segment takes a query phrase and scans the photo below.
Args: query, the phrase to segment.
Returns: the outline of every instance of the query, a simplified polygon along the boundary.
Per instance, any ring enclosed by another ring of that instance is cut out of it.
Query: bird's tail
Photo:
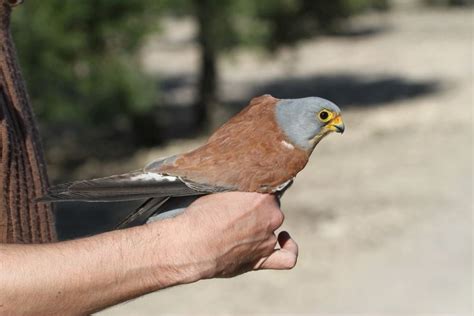
[[[169,197],[162,197],[158,198],[151,198],[145,201],[139,208],[135,210],[131,213],[116,226],[116,229],[120,229],[145,224],[148,219],[164,204],[171,198]]]
[[[78,201],[90,201],[95,202],[136,200],[153,197],[178,196],[184,196],[196,194],[196,191],[190,188],[177,177],[162,175],[155,173],[151,173],[139,171],[134,172],[89,180],[83,180],[59,185],[49,188],[46,195],[37,200],[41,202]]]

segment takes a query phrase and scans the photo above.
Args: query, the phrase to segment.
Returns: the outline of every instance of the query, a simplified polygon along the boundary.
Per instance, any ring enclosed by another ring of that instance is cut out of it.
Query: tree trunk
[[[213,0],[194,0],[194,7],[198,24],[198,40],[200,47],[200,64],[198,88],[198,96],[197,101],[194,106],[194,116],[197,128],[201,130],[211,126],[211,116],[218,100],[217,95],[217,64],[218,50],[213,36],[214,18],[216,13],[214,9]]]
[[[20,73],[15,50],[12,41],[10,33],[10,20],[11,8],[22,0],[0,0],[0,197],[0,243],[44,243],[56,240],[53,215],[49,205],[36,203],[35,198],[42,196],[48,184],[46,170],[38,133],[24,83]]]

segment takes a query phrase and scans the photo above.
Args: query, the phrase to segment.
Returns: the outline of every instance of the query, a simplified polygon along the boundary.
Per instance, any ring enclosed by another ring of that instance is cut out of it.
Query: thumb
[[[290,236],[285,230],[279,234],[278,238],[278,242],[281,248],[280,249],[276,249],[267,257],[260,259],[254,267],[254,270],[261,269],[270,269],[277,270],[292,269],[296,265],[298,254],[298,246],[294,240]]]

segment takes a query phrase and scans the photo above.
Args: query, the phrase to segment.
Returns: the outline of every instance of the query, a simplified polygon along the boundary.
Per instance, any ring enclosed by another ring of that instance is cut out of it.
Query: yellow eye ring
[[[318,114],[317,116],[319,120],[325,123],[331,120],[333,116],[333,114],[327,110],[321,110]]]

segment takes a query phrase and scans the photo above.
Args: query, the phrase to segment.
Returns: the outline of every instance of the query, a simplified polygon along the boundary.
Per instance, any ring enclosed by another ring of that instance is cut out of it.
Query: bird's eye
[[[332,115],[329,111],[325,110],[323,110],[318,113],[318,118],[323,122],[327,122],[331,119]]]

